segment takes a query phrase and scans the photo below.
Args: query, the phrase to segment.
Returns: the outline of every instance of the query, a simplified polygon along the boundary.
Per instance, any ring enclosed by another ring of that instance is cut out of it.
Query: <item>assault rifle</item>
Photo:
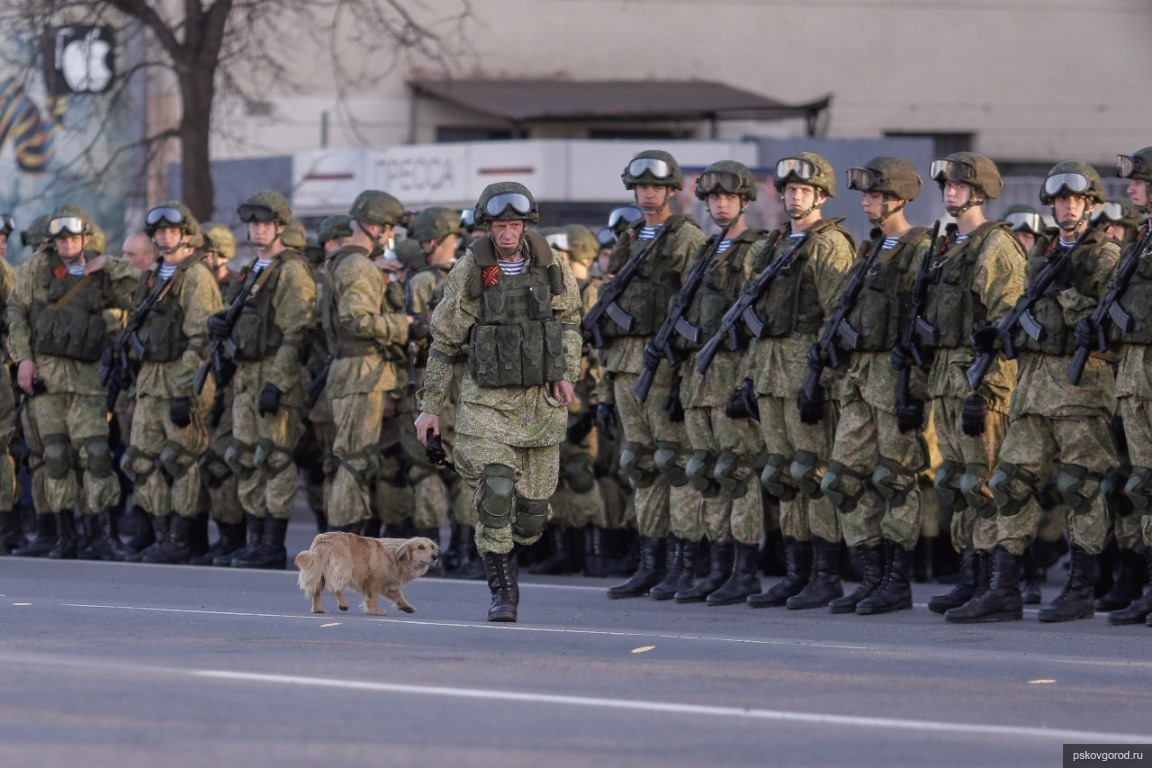
[[[120,393],[134,382],[136,377],[133,361],[143,361],[146,352],[139,337],[139,331],[153,308],[167,293],[175,276],[167,280],[159,281],[129,317],[124,328],[119,333],[111,346],[102,354],[98,371],[98,378],[101,385],[108,388],[107,411],[112,413]]]
[[[1130,332],[1135,327],[1135,320],[1124,308],[1120,302],[1143,257],[1152,249],[1152,223],[1146,224],[1144,236],[1131,245],[1120,262],[1108,290],[1091,315],[1090,323],[1097,335],[1097,343],[1094,348],[1079,346],[1068,368],[1069,381],[1074,385],[1078,385],[1091,351],[1104,351],[1107,347],[1107,331],[1110,323],[1123,332]]]
[[[914,336],[919,335],[929,341],[938,341],[938,330],[929,324],[922,315],[927,302],[928,276],[932,268],[932,262],[937,249],[936,245],[942,223],[937,219],[930,233],[929,240],[930,245],[919,267],[909,300],[909,320],[901,330],[900,344],[911,354],[913,360],[917,366],[923,367],[926,360]],[[895,400],[899,412],[907,412],[908,408],[923,409],[923,403],[913,403],[910,393],[911,366],[907,365],[898,370],[895,391]],[[922,412],[919,419],[913,417],[912,422],[922,421]]]
[[[740,344],[738,325],[748,311],[762,329],[764,325],[752,306],[760,297],[777,275],[791,265],[797,249],[793,247],[785,257],[776,259],[747,283],[740,297],[725,313],[717,331],[704,345],[695,356],[695,363],[701,373],[705,373],[726,338],[730,351],[738,351]],[[783,231],[779,229],[773,231],[765,245],[754,258],[754,261],[762,255],[773,251],[783,235]]]
[[[202,391],[210,371],[213,375],[217,387],[224,387],[230,377],[225,359],[225,346],[228,340],[223,338],[213,338],[209,347],[205,361],[198,371],[193,380],[193,390],[198,396]],[[225,316],[225,321],[230,329],[234,327],[256,283],[256,273],[254,269],[242,284],[240,290],[227,310]]]
[[[658,235],[644,248],[626,263],[613,278],[603,286],[596,303],[582,319],[581,326],[583,333],[591,335],[594,347],[599,349],[605,346],[602,327],[606,317],[627,332],[634,328],[635,318],[618,305],[618,300],[649,257],[658,250],[662,243],[671,234],[676,222],[674,217],[667,220]]]
[[[1012,338],[1018,324],[1034,341],[1042,341],[1046,335],[1046,329],[1034,316],[1031,309],[1064,270],[1070,257],[1093,230],[1093,226],[1089,226],[1070,246],[1057,245],[1055,255],[1047,257],[1043,266],[1030,282],[1014,306],[995,327],[1003,348],[1004,357],[1014,359],[1018,355]],[[981,353],[967,370],[966,377],[973,391],[978,388],[998,353],[994,351]]]
[[[317,403],[326,385],[327,380],[333,362],[335,358],[334,355],[328,355],[324,366],[321,370],[311,381],[305,389],[305,410],[310,411]]]
[[[663,355],[671,367],[676,364],[676,356],[671,344],[674,332],[692,343],[699,343],[701,331],[698,327],[691,324],[684,316],[701,284],[708,269],[712,262],[721,243],[726,239],[730,227],[725,227],[713,242],[712,246],[702,254],[689,272],[682,286],[673,299],[668,314],[655,335],[646,346],[646,351],[653,350]],[[644,366],[631,392],[641,401],[645,403],[659,363],[658,357],[654,366],[650,366],[646,354]]]
[[[801,386],[802,397],[813,403],[822,400],[819,390],[821,375],[824,367],[837,368],[841,364],[837,339],[843,341],[845,350],[853,350],[859,345],[859,333],[847,320],[870,272],[880,252],[885,239],[884,233],[877,228],[873,232],[873,238],[863,262],[843,288],[838,304],[813,348],[814,354],[809,354],[809,367]]]

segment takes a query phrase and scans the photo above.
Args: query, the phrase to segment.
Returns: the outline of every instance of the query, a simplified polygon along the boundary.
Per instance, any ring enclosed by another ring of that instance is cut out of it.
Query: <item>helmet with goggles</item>
[[[1042,215],[1034,207],[1024,204],[1015,204],[1005,208],[1001,215],[1000,220],[1009,224],[1010,229],[1015,232],[1027,232],[1035,236],[1040,236],[1046,228]]]
[[[596,238],[588,227],[578,224],[573,224],[563,227],[562,231],[566,234],[569,242],[569,252],[571,260],[583,264],[590,264],[597,256],[600,246]]]
[[[1142,218],[1141,213],[1129,199],[1117,197],[1108,197],[1091,216],[1091,221],[1095,223],[1102,220],[1114,224],[1135,228],[1140,225]]]
[[[512,221],[519,220],[535,224],[540,220],[536,202],[530,191],[522,184],[515,182],[498,182],[489,185],[481,192],[474,210],[474,217],[477,225],[483,225],[495,221]]]
[[[625,188],[632,191],[637,185],[667,186],[677,190],[683,189],[683,173],[679,164],[671,154],[662,150],[646,150],[637,154],[628,164],[621,175]]]
[[[802,152],[782,158],[775,164],[773,185],[778,192],[783,192],[787,184],[796,183],[811,186],[822,191],[829,197],[835,197],[835,177],[831,163],[818,153]]]
[[[49,217],[46,228],[48,236],[52,238],[74,235],[90,235],[92,231],[92,219],[87,210],[81,206],[74,204],[65,204],[56,208]]]
[[[238,208],[238,218],[245,224],[254,222],[263,223],[271,222],[285,226],[290,222],[292,214],[287,199],[281,194],[273,190],[262,190],[248,197]]]
[[[20,237],[22,245],[26,247],[38,248],[50,239],[47,228],[48,223],[51,218],[51,214],[43,214],[34,218],[25,230],[22,231]]]
[[[149,237],[153,237],[158,229],[165,228],[174,228],[191,237],[200,235],[201,231],[199,224],[187,206],[178,201],[168,201],[159,204],[148,210],[145,216],[144,231]]]
[[[1146,147],[1130,155],[1117,155],[1116,174],[1122,178],[1147,182],[1152,182],[1152,147]]]
[[[1054,199],[1062,195],[1078,195],[1083,196],[1096,203],[1102,203],[1104,199],[1103,183],[1098,173],[1090,164],[1077,161],[1065,161],[1055,165],[1045,177],[1039,197],[1042,204],[1051,205]]]
[[[317,240],[322,245],[334,240],[341,238],[353,236],[353,230],[351,225],[352,217],[346,214],[336,214],[327,217],[321,221],[317,231]]]
[[[912,201],[917,197],[922,185],[922,181],[913,164],[902,158],[881,156],[868,161],[864,167],[850,168],[846,173],[847,185],[849,189],[866,193],[872,192],[881,193],[901,200]]]
[[[413,219],[410,236],[420,243],[432,241],[438,242],[450,235],[459,233],[461,229],[459,213],[452,209],[441,207],[431,207],[420,211]]]
[[[930,166],[930,178],[936,181],[941,189],[949,182],[964,183],[981,192],[989,200],[998,198],[1003,186],[1002,178],[995,163],[989,157],[969,152],[958,152],[933,161]]]
[[[360,193],[355,199],[348,212],[349,216],[356,221],[384,227],[395,226],[404,220],[406,213],[402,204],[397,198],[386,192],[378,190],[367,190]]]
[[[736,195],[749,201],[755,200],[757,196],[755,181],[749,169],[742,163],[730,160],[722,160],[710,164],[696,180],[695,193],[697,199],[706,200],[710,194],[721,193]]]
[[[236,244],[235,237],[231,229],[223,224],[215,223],[205,223],[202,227],[202,233],[204,240],[203,250],[215,254],[220,260],[228,260],[234,258],[236,251]]]
[[[608,215],[607,227],[612,233],[615,238],[619,237],[626,230],[637,222],[643,219],[644,215],[640,208],[634,205],[624,205],[613,208]]]

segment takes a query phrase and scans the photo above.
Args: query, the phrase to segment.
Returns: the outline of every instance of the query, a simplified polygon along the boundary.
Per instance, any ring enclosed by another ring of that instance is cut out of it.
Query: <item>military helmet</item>
[[[1098,173],[1090,164],[1077,161],[1065,161],[1056,164],[1047,174],[1043,183],[1040,194],[1040,202],[1045,205],[1051,205],[1054,199],[1062,194],[1082,195],[1096,203],[1102,203],[1104,199],[1103,183]]]
[[[1118,224],[1135,229],[1140,226],[1142,219],[1141,213],[1128,198],[1120,197],[1109,197],[1104,202],[1091,216],[1091,221],[1096,222],[1102,219],[1110,223]]]
[[[334,214],[322,220],[317,231],[317,240],[322,246],[330,241],[346,237],[351,237],[354,233],[351,225],[352,217],[346,214]]]
[[[1031,206],[1024,204],[1014,204],[1005,208],[1001,215],[1000,220],[1008,223],[1012,231],[1023,231],[1038,236],[1046,229],[1041,213]]]
[[[999,171],[995,163],[989,157],[969,152],[958,152],[933,161],[930,167],[930,177],[937,182],[941,190],[948,181],[964,183],[983,193],[987,199],[995,199],[999,197],[1003,184]]]
[[[1117,155],[1116,173],[1118,177],[1147,182],[1152,182],[1152,147],[1145,147],[1130,155]]]
[[[455,210],[444,207],[431,207],[420,211],[415,217],[410,232],[410,236],[421,243],[432,241],[438,242],[449,235],[459,233],[461,229],[460,216]]]
[[[288,200],[281,194],[273,190],[262,190],[248,197],[238,208],[238,216],[243,223],[258,222],[272,222],[286,226],[291,219],[292,215]]]
[[[778,192],[782,192],[788,183],[797,183],[811,186],[822,191],[829,197],[835,197],[835,177],[831,163],[818,153],[802,152],[786,157],[778,161],[775,168],[774,186]]]
[[[368,224],[385,227],[398,225],[404,218],[406,213],[402,204],[397,198],[386,192],[378,190],[364,190],[356,197],[347,214],[354,220]]]
[[[48,223],[51,218],[51,214],[43,214],[34,218],[30,223],[26,229],[21,232],[21,242],[24,247],[37,247],[50,239],[48,232]]]
[[[726,193],[736,195],[749,201],[756,200],[757,192],[755,181],[749,169],[742,163],[730,160],[721,160],[711,164],[696,178],[695,193],[697,199],[706,200],[711,193]]]
[[[582,264],[590,264],[598,254],[600,246],[596,238],[588,227],[578,224],[573,224],[561,228],[568,238],[570,247],[569,252],[571,259]]]
[[[475,212],[471,207],[460,211],[459,220],[459,226],[470,234],[476,229]]]
[[[482,192],[475,207],[475,220],[478,226],[497,220],[520,220],[536,224],[539,220],[539,213],[536,202],[530,191],[522,184],[515,182],[499,182],[488,185]]]
[[[91,235],[93,222],[87,210],[81,206],[74,204],[65,204],[54,209],[49,218],[47,225],[47,230],[49,237],[86,234]]]
[[[154,236],[157,229],[169,227],[178,229],[191,238],[201,235],[201,227],[187,206],[180,201],[165,201],[149,209],[145,216],[144,232],[150,237]]]
[[[326,254],[325,250],[316,237],[308,236],[306,239],[306,243],[302,251],[305,258],[310,264],[317,265],[323,262]]]
[[[427,260],[419,241],[413,238],[407,238],[398,242],[395,247],[396,259],[403,264],[409,274],[413,274],[427,266]]]
[[[644,215],[640,208],[634,205],[629,204],[615,207],[610,211],[607,222],[607,227],[613,234],[616,239],[626,230],[635,223],[643,219]]]
[[[625,188],[632,191],[639,184],[670,187],[679,190],[683,188],[683,173],[681,167],[671,154],[662,150],[646,150],[637,154],[628,164],[621,175]]]
[[[201,231],[204,239],[203,249],[215,253],[220,260],[231,260],[236,254],[236,243],[233,231],[228,227],[222,224],[209,222],[202,225]]]
[[[913,164],[903,158],[880,156],[868,161],[862,168],[850,168],[846,173],[847,188],[865,193],[874,192],[885,194],[901,200],[912,201],[918,196],[922,185],[922,181]]]
[[[87,246],[86,250],[99,255],[104,253],[107,245],[106,236],[103,230],[98,224],[92,223],[92,230],[87,242]]]
[[[15,228],[15,221],[11,214],[7,213],[2,213],[0,216],[0,234],[7,236],[11,235]]]
[[[286,247],[301,250],[307,245],[307,236],[306,231],[302,223],[293,217],[285,227],[280,238],[281,243]]]

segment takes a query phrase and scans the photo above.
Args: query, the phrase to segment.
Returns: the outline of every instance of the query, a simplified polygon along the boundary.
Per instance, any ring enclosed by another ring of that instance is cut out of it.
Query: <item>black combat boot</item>
[[[245,513],[245,542],[241,548],[228,553],[222,553],[212,561],[212,566],[223,567],[230,567],[234,558],[250,556],[259,548],[263,537],[265,518]]]
[[[651,588],[660,582],[665,574],[665,563],[664,540],[641,535],[640,540],[640,564],[635,573],[625,582],[608,588],[607,593],[610,598],[617,599],[622,598],[641,597],[647,594]]]
[[[244,522],[228,523],[216,521],[218,532],[218,540],[202,555],[192,557],[189,562],[194,565],[213,565],[217,559],[226,559],[230,562],[232,556],[243,548],[245,544],[246,528]]]
[[[885,547],[887,555],[884,576],[880,585],[872,594],[857,605],[856,611],[857,615],[871,615],[911,609],[913,606],[910,576],[912,553],[897,542],[885,539]]]
[[[1115,625],[1128,625],[1145,623],[1149,616],[1152,616],[1152,586],[1149,586],[1143,596],[1135,599],[1127,606],[1119,610],[1112,611],[1108,616],[1109,623]],[[1144,574],[1152,581],[1152,547],[1146,547],[1143,552],[1145,561],[1144,566]]]
[[[133,506],[132,511],[126,515],[129,519],[133,533],[125,543],[126,548],[133,553],[140,553],[155,543],[155,536],[150,515],[138,506]],[[136,558],[137,563],[140,558]]]
[[[1036,605],[1042,603],[1042,596],[1039,581],[1043,574],[1036,566],[1033,551],[1030,547],[1025,550],[1023,557],[1023,569],[1021,589],[1023,604],[1028,605]]]
[[[24,546],[13,551],[13,555],[23,557],[40,557],[47,556],[54,547],[57,537],[57,517],[51,513],[36,514],[37,533],[35,539],[31,540]]]
[[[572,572],[572,558],[568,546],[566,529],[559,525],[553,524],[548,527],[548,539],[550,550],[549,556],[543,560],[530,566],[528,570],[531,574],[552,575],[564,575]]]
[[[329,531],[329,524],[327,515],[325,511],[320,509],[312,509],[316,526],[317,534],[325,533]]]
[[[142,550],[131,553],[125,557],[125,562],[143,562],[144,557],[152,557],[157,555],[167,543],[170,525],[170,515],[150,515],[150,526],[153,532],[153,543]]]
[[[90,529],[89,546],[78,554],[79,559],[87,559],[121,562],[134,553],[120,541],[115,517],[111,509],[106,509],[97,516],[84,516],[84,525]]]
[[[808,582],[797,594],[787,599],[785,603],[787,608],[795,610],[817,608],[827,606],[834,600],[843,596],[843,587],[840,572],[840,541],[832,542],[814,536],[811,540],[813,556],[812,565]]]
[[[734,542],[735,553],[731,575],[720,588],[708,595],[704,602],[709,606],[721,606],[744,603],[749,597],[761,593],[761,583],[757,575],[759,563],[759,545]]]
[[[483,561],[476,548],[475,541],[475,530],[473,526],[461,524],[459,540],[459,556],[461,564],[456,570],[447,574],[448,578],[471,580],[485,580],[486,576]]]
[[[746,602],[752,608],[779,607],[786,605],[787,599],[799,593],[807,583],[811,575],[813,556],[812,541],[797,541],[790,537],[784,537],[786,569],[784,578],[775,585],[762,593],[751,595]]]
[[[173,512],[168,518],[169,525],[167,539],[154,551],[145,553],[142,557],[142,562],[154,564],[187,564],[191,556],[191,544],[192,530],[195,523],[193,519]]]
[[[28,543],[24,535],[19,511],[9,510],[0,512],[0,555],[7,555],[23,547]]]
[[[1038,612],[1038,619],[1042,622],[1061,622],[1094,617],[1094,584],[1096,572],[1097,556],[1088,554],[1080,545],[1072,544],[1070,566],[1065,586],[1060,594]]]
[[[282,570],[286,568],[287,559],[285,545],[285,537],[289,520],[280,518],[275,518],[267,514],[264,519],[263,534],[259,546],[249,555],[237,555],[232,559],[231,567]]]
[[[981,623],[1020,620],[1023,615],[1020,587],[1021,557],[1010,554],[1002,545],[997,545],[991,556],[992,572],[989,588],[979,593],[963,605],[949,610],[944,614],[947,621],[951,623]]]
[[[378,538],[384,536],[400,538],[409,538],[411,529],[404,527],[403,528],[391,526],[394,530],[388,532],[384,532],[382,522],[378,519],[374,518],[370,518],[362,522],[362,531],[360,535],[370,538]]]
[[[78,549],[78,536],[75,517],[72,510],[65,511],[56,513],[57,523],[57,540],[55,546],[48,554],[49,559],[76,559]]]
[[[733,564],[735,557],[735,543],[731,541],[711,542],[709,546],[709,554],[710,566],[708,575],[689,588],[679,591],[675,595],[675,602],[683,604],[687,603],[704,602],[708,596],[720,588],[728,579],[733,569]]]
[[[605,550],[604,530],[593,524],[588,524],[582,530],[584,557],[583,575],[587,577],[595,577],[599,578],[608,576],[607,561]]]
[[[76,559],[95,561],[102,560],[98,549],[99,539],[99,533],[97,521],[94,515],[81,514],[79,522],[79,533]]]
[[[696,562],[699,549],[699,543],[670,535],[668,544],[671,549],[671,562],[668,567],[665,578],[651,589],[649,595],[653,600],[666,600],[673,599],[677,593],[691,588],[695,579]]]
[[[491,622],[516,622],[518,605],[518,577],[514,554],[504,554],[488,553],[483,556],[482,560],[486,573],[491,596],[491,602],[486,619]]]
[[[436,544],[438,549],[440,545],[440,532],[439,528],[434,527],[418,528],[415,535],[422,537],[427,538]],[[425,575],[436,577],[442,577],[444,574],[444,566],[439,557],[428,569]]]
[[[981,564],[981,554],[971,550],[966,550],[962,553],[960,568],[956,583],[949,592],[931,597],[927,604],[930,611],[941,614],[953,608],[957,608],[965,604],[977,594],[978,570]]]
[[[1095,601],[1094,608],[1099,611],[1114,611],[1125,607],[1141,597],[1146,581],[1146,575],[1144,560],[1140,552],[1128,549],[1120,549],[1118,555],[1119,562],[1115,579],[1111,588],[1107,593]]]
[[[861,572],[861,584],[850,594],[833,600],[828,604],[832,613],[854,613],[858,604],[864,599],[870,596],[880,585],[884,574],[885,558],[882,543],[872,545],[861,545],[854,548]]]

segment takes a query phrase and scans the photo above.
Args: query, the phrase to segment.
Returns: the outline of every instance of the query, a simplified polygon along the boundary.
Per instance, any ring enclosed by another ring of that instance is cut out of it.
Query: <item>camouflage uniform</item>
[[[15,400],[13,395],[11,362],[6,353],[0,360],[0,556],[24,544],[22,525],[19,513],[16,508],[20,493],[15,464],[11,452],[12,443],[16,435],[16,428],[14,423]],[[0,258],[0,310],[7,307],[16,279],[16,272],[6,260]],[[8,348],[8,332],[6,322],[0,329],[0,335],[4,340],[4,349]]]

